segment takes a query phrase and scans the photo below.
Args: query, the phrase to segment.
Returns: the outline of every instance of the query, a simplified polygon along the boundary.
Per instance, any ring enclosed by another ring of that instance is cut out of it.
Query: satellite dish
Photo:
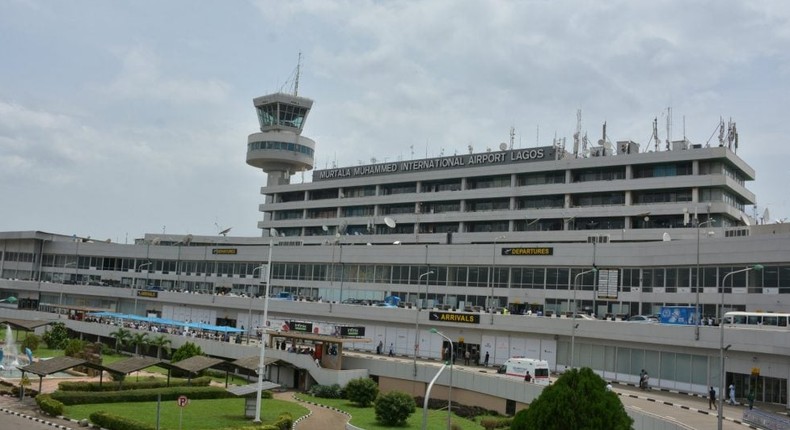
[[[275,237],[279,236],[279,235],[278,231],[274,228],[270,228],[270,236]]]
[[[152,239],[151,242],[152,245],[159,245],[161,241],[161,239],[160,237],[156,237]]]
[[[400,245],[401,243],[401,241],[397,240],[393,242],[393,245]]]
[[[340,225],[338,228],[340,234],[345,234],[347,230],[348,225],[347,221],[344,220]]]
[[[397,225],[396,221],[393,219],[389,217],[385,217],[384,219],[384,223],[390,228],[395,228]]]
[[[669,233],[668,232],[664,232],[662,236],[662,240],[665,242],[667,242],[671,241],[671,237]]]
[[[230,231],[233,228],[231,227],[228,228],[223,230],[218,233],[220,235],[227,236],[227,235]]]
[[[188,234],[184,237],[183,242],[184,244],[188,245],[192,242],[193,238],[193,236],[192,234]]]
[[[322,225],[321,227],[324,232],[327,232],[329,229],[327,225]]]
[[[500,150],[504,151],[507,150],[508,146],[506,143],[502,142],[499,146]]]

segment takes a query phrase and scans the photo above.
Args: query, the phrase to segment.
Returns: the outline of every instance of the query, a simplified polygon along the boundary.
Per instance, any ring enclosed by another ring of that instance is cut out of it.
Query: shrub
[[[375,400],[378,395],[378,386],[371,378],[358,378],[349,381],[345,388],[346,398],[352,402],[362,407],[367,407]]]
[[[28,333],[26,337],[22,341],[20,345],[23,351],[25,347],[28,348],[32,351],[36,351],[42,339],[37,335],[33,333]]]
[[[93,382],[81,381],[66,381],[58,383],[58,390],[63,391],[117,391],[119,388],[117,384]],[[120,390],[164,388],[168,386],[167,379],[163,378],[153,378],[140,381],[129,381],[124,383],[120,388]],[[211,378],[207,377],[199,377],[191,380],[191,384],[187,379],[171,379],[169,387],[183,387],[187,386],[200,387],[210,386]]]
[[[415,412],[416,406],[414,399],[406,393],[395,391],[378,396],[375,401],[375,415],[377,420],[386,426],[400,426],[405,424],[411,414]]]
[[[63,403],[53,399],[50,395],[46,394],[42,394],[35,397],[35,399],[37,404],[40,409],[51,416],[62,416],[64,411],[64,407]]]
[[[337,383],[332,385],[316,385],[312,386],[310,390],[310,394],[316,397],[323,398],[343,398],[343,391]]]
[[[522,409],[513,417],[510,428],[512,430],[528,430],[527,423],[527,409]]]
[[[64,350],[64,355],[71,357],[82,357],[84,354],[84,350],[88,342],[74,338],[67,340],[63,348]]]

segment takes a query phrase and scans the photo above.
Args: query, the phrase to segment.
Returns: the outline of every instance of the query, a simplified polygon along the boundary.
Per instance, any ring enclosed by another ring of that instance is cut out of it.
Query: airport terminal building
[[[723,311],[790,312],[790,226],[750,217],[745,210],[757,200],[746,187],[756,174],[737,154],[737,135],[724,133],[715,146],[693,144],[685,139],[644,148],[632,141],[609,142],[607,135],[589,149],[583,141],[567,151],[562,143],[526,149],[504,144],[497,150],[420,159],[313,170],[311,182],[292,183],[292,174],[312,169],[316,142],[300,135],[313,101],[288,94],[274,94],[254,99],[261,130],[248,136],[247,163],[267,173],[259,237],[148,234],[129,245],[36,231],[0,231],[0,300],[14,295],[17,309],[49,312],[99,310],[206,322],[250,330],[264,326],[262,290],[268,281],[271,295],[268,326],[302,320],[323,335],[339,326],[365,327],[365,340],[349,347],[372,352],[380,341],[401,355],[440,358],[444,344],[425,328],[435,327],[452,339],[458,351],[488,352],[493,365],[515,356],[545,359],[559,373],[567,367],[589,366],[608,379],[634,383],[645,368],[657,386],[701,393],[720,383],[719,353],[726,344],[725,381],[744,391],[757,382],[758,400],[787,405],[790,373],[790,326],[725,327],[724,346],[720,340],[720,325],[644,324],[622,321],[633,315],[655,315],[670,307],[695,308],[694,318],[717,324]]]

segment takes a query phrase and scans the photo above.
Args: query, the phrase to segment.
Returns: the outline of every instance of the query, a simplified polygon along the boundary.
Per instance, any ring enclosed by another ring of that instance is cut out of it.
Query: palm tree
[[[121,327],[115,331],[110,333],[111,337],[115,338],[116,342],[115,347],[117,353],[119,353],[120,348],[128,343],[131,337],[131,332],[128,330]]]
[[[170,346],[172,342],[169,338],[163,335],[159,335],[150,340],[148,344],[157,348],[157,356],[156,354],[157,359],[161,359],[161,352],[163,348],[167,351],[168,355],[170,352]]]
[[[148,338],[148,333],[136,333],[131,336],[130,342],[135,348],[135,355],[140,355],[139,351],[141,345],[147,345],[149,341]]]

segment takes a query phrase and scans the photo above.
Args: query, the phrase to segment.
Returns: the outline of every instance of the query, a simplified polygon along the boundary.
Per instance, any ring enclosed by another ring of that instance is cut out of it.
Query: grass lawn
[[[376,420],[374,407],[361,408],[350,402],[346,399],[334,399],[320,398],[302,394],[296,396],[301,399],[324,405],[331,406],[344,411],[352,415],[351,424],[360,428],[368,430],[392,430],[392,427],[383,426]],[[447,430],[447,411],[428,410],[427,430]],[[416,411],[408,419],[405,426],[397,428],[400,430],[417,429],[422,429],[423,410],[422,407],[417,407]],[[481,425],[471,420],[453,414],[452,421],[457,424],[464,430],[479,430],[484,428]]]
[[[163,430],[176,430],[180,428],[194,430],[210,430],[237,427],[252,425],[252,418],[244,418],[244,399],[191,400],[185,408],[178,407],[175,401],[161,402],[160,427]],[[90,414],[96,411],[105,411],[156,426],[157,402],[140,402],[138,403],[113,403],[67,406],[64,414],[73,419],[78,419],[88,418]],[[306,408],[296,403],[272,399],[262,399],[261,420],[264,424],[276,421],[279,415],[284,412],[289,412],[295,420],[309,412]],[[181,427],[178,423],[182,418]]]

